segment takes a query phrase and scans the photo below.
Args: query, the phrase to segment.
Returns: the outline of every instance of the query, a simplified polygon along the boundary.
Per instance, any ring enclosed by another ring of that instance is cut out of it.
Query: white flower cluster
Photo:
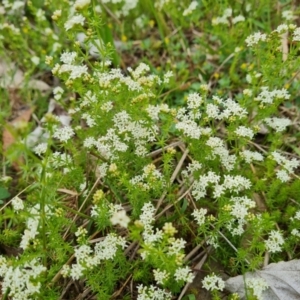
[[[250,199],[245,196],[243,197],[234,197],[230,199],[231,204],[230,207],[230,216],[231,214],[233,218],[226,226],[232,235],[239,235],[243,234],[244,230],[244,226],[246,223],[246,218],[249,212],[249,209],[254,208],[256,205],[255,201],[254,201]]]
[[[143,286],[142,284],[138,286],[137,287],[138,291],[138,295],[137,300],[171,300],[172,298],[172,294],[155,286],[151,285],[150,287]]]
[[[267,39],[267,35],[265,34],[259,33],[261,32],[257,32],[247,37],[245,41],[248,47],[252,47],[257,44],[261,41],[266,41]]]
[[[168,71],[164,74],[163,79],[163,83],[165,84],[169,83],[170,79],[170,78],[174,76],[173,71]]]
[[[63,63],[62,65],[58,64],[56,64],[52,70],[53,74],[57,73],[60,74],[65,73],[69,73],[69,80],[74,80],[74,79],[83,77],[83,76],[88,74],[88,69],[86,65],[76,65],[75,66],[74,61],[77,55],[76,52],[65,52],[61,55],[60,59]]]
[[[279,170],[276,171],[276,175],[278,179],[279,179],[283,182],[286,182],[290,180],[290,175],[294,173],[294,170],[300,166],[300,161],[295,158],[293,158],[290,160],[285,157],[276,151],[273,151],[271,154],[272,159],[274,159],[278,164],[282,166],[283,169]]]
[[[203,286],[206,290],[210,291],[214,290],[218,290],[222,291],[225,287],[225,283],[221,277],[219,277],[213,273],[211,274],[206,276],[202,281]]]
[[[202,226],[205,222],[205,216],[207,213],[207,209],[199,208],[201,209],[194,209],[193,213],[192,214],[192,215],[196,221],[197,222],[198,226]]]
[[[149,105],[146,109],[146,111],[151,119],[154,121],[158,121],[159,119],[159,115],[161,112],[168,113],[170,110],[169,106],[166,104],[161,104],[157,105]]]
[[[58,101],[59,100],[61,99],[62,95],[64,92],[64,90],[59,86],[58,86],[53,89],[54,99]],[[73,53],[77,54],[74,52],[73,52]]]
[[[46,271],[46,267],[42,266],[36,258],[22,265],[15,267],[12,266],[9,261],[8,262],[4,256],[0,256],[0,275],[3,279],[1,285],[2,295],[7,295],[11,299],[18,300],[22,300],[33,299],[32,297],[38,295],[41,288],[41,284],[38,280],[42,272]]]
[[[254,134],[253,130],[244,126],[239,126],[235,131],[235,132],[238,136],[245,137],[251,139],[253,138]]]
[[[245,21],[245,17],[243,15],[239,15],[235,17],[232,17],[232,9],[231,8],[225,9],[222,16],[214,18],[213,17],[212,24],[214,26],[221,24],[230,25],[229,18],[231,18],[231,20],[232,24],[236,24],[240,22],[244,22]]]
[[[245,21],[245,17],[243,15],[239,15],[233,18],[232,19],[232,23],[235,24],[239,23],[240,22],[244,22]]]
[[[126,242],[125,238],[117,236],[111,233],[106,236],[104,240],[99,242],[95,244],[94,250],[88,245],[82,245],[75,249],[75,255],[77,262],[70,267],[65,265],[63,269],[65,276],[71,276],[73,280],[77,280],[81,278],[85,271],[100,265],[102,261],[106,260],[110,260],[114,258],[119,246],[123,249],[126,247]]]
[[[221,24],[229,25],[229,23],[228,18],[232,16],[232,9],[230,8],[226,9],[225,9],[222,16],[214,18],[213,17],[212,24],[214,26]]]
[[[181,267],[177,268],[175,272],[174,277],[177,282],[184,281],[182,282],[192,283],[195,277],[191,271],[191,269],[190,268],[186,266],[187,267]]]
[[[189,7],[184,10],[183,12],[183,16],[187,16],[191,14],[196,8],[198,6],[198,2],[196,1],[192,1],[189,6]]]
[[[175,272],[174,275],[174,277],[177,282],[181,282],[181,281],[185,282],[192,283],[195,277],[188,266],[184,266],[186,267],[178,267]],[[165,281],[168,280],[168,279],[170,275],[166,270],[161,271],[160,269],[156,270],[153,270],[154,277],[156,282],[159,284],[164,284]]]
[[[201,96],[197,93],[192,93],[188,95],[187,100],[187,105],[188,109],[192,110],[194,109],[198,109],[201,105],[203,102],[203,100]]]
[[[263,291],[267,290],[269,286],[263,278],[246,278],[245,282],[247,287],[248,288],[252,289],[253,295],[257,297],[257,300],[262,300],[264,299],[262,293],[263,295]]]
[[[164,284],[165,281],[168,280],[168,279],[170,275],[166,270],[161,271],[160,269],[154,269],[153,272],[154,277],[155,281],[159,284]]]
[[[282,234],[278,231],[273,230],[269,233],[269,236],[268,240],[265,240],[265,244],[266,248],[270,253],[274,253],[279,252],[282,250],[282,245],[284,244],[284,240]]]
[[[14,210],[16,211],[23,210],[24,208],[24,204],[22,199],[17,196],[15,196],[11,201],[11,203],[13,207]]]
[[[200,199],[205,197],[206,195],[206,189],[209,185],[210,183],[214,185],[213,186],[217,185],[220,179],[220,176],[215,173],[211,171],[210,171],[206,174],[208,175],[202,175],[198,178],[200,179],[194,181],[193,186],[192,194],[196,200],[200,200]]]
[[[282,24],[280,25],[273,31],[278,33],[281,34],[287,32],[289,28],[287,24]]]
[[[195,121],[187,118],[183,118],[185,119],[182,119],[175,125],[176,129],[183,131],[183,134],[187,136],[188,137],[195,139],[199,139],[201,134],[201,130],[200,128]]]
[[[65,22],[64,27],[66,30],[67,31],[74,27],[75,25],[79,25],[83,26],[84,24],[85,18],[84,16],[80,14],[75,14],[77,15],[72,16]]]
[[[276,132],[281,132],[287,129],[286,128],[286,127],[292,124],[291,120],[287,118],[278,118],[274,117],[272,118],[265,118],[264,121],[267,125],[274,129],[275,129]]]
[[[251,163],[253,161],[263,161],[263,155],[256,151],[245,150],[241,152],[241,155],[247,163]]]
[[[294,30],[293,35],[293,41],[298,41],[296,42],[300,41],[300,27],[298,27]]]
[[[154,214],[155,216],[155,209],[152,203],[148,202],[147,204],[146,202],[142,208],[142,214],[141,214],[139,219],[143,226],[143,231],[142,235],[145,242],[145,243],[150,245],[154,243],[155,242],[162,240],[163,233],[162,231],[157,229],[155,233],[153,227],[152,223],[155,221]],[[147,251],[143,251],[141,255],[143,259],[145,259],[147,255]]]
[[[145,243],[148,249],[143,249],[141,253],[142,258],[145,260],[149,254],[150,248],[152,247],[156,248],[155,242],[156,243],[161,241],[163,237],[163,231],[157,229],[155,233],[152,224],[154,221],[155,209],[153,205],[149,202],[143,205],[142,212],[140,216],[140,222],[143,226],[143,231],[142,235]],[[184,255],[181,253],[185,246],[186,242],[182,238],[178,239],[171,237],[168,240],[168,246],[166,254],[169,256],[176,256],[176,262],[179,266],[174,273],[174,277],[176,281],[192,282],[194,276],[191,272],[190,267],[182,267],[183,259]],[[154,273],[158,283],[161,283],[168,278],[170,274],[163,270],[156,270]]]
[[[57,169],[55,168],[65,167],[69,165],[71,165],[72,161],[73,161],[71,156],[70,155],[66,153],[54,152],[53,154],[48,157],[48,162],[51,167]]]
[[[83,113],[81,117],[82,119],[86,121],[87,126],[92,127],[94,127],[96,125],[96,121],[94,119],[91,115],[87,113]]]
[[[201,114],[199,109],[203,101],[202,97],[197,93],[191,93],[193,94],[189,94],[187,98],[188,110],[186,108],[182,108],[178,109],[176,117],[178,121],[175,125],[176,129],[183,131],[184,134],[188,137],[195,139],[199,139],[200,136],[202,132],[202,130],[197,124],[195,121],[201,117]]]
[[[53,137],[58,139],[61,142],[66,142],[74,136],[75,134],[71,126],[65,126],[61,128],[57,128],[54,132]]]
[[[107,159],[116,159],[118,156],[118,152],[123,152],[127,151],[128,147],[127,143],[133,141],[135,148],[134,153],[139,156],[145,156],[148,152],[146,147],[149,143],[155,141],[155,136],[159,128],[156,125],[148,124],[144,121],[140,120],[134,122],[126,111],[122,111],[114,115],[113,119],[114,125],[112,128],[108,129],[106,135],[99,137],[97,140],[93,137],[87,137],[84,141],[84,146],[88,148],[96,147],[100,154]]]
[[[216,155],[220,158],[222,165],[229,171],[233,169],[236,161],[236,155],[232,154],[233,155],[230,155],[228,150],[225,148],[224,141],[221,139],[217,137],[210,137],[206,143],[206,145],[212,148],[212,155],[211,159],[214,159]]]
[[[142,63],[134,70],[128,67],[128,71],[132,77],[123,75],[121,69],[112,69],[107,72],[96,73],[95,75],[99,81],[100,87],[105,88],[112,88],[115,90],[117,90],[123,86],[127,87],[128,91],[141,91],[145,88],[148,89],[156,84],[161,85],[162,81],[158,76],[154,75],[145,75],[151,68],[147,65]],[[146,96],[152,96],[150,94]]]
[[[75,9],[79,10],[82,9],[87,6],[91,3],[91,0],[76,0],[76,2],[74,4]]]
[[[294,219],[299,220],[300,220],[300,211],[297,211],[295,214]]]
[[[110,3],[115,4],[120,3],[122,4],[122,8],[121,6],[120,10],[114,12],[119,19],[122,16],[120,15],[127,16],[130,12],[130,11],[136,7],[138,3],[138,0],[122,0],[124,1],[118,0],[103,0],[103,3]]]
[[[257,101],[259,101],[264,104],[272,104],[274,100],[274,99],[278,98],[279,99],[283,99],[287,100],[291,97],[290,96],[287,90],[285,89],[269,91],[269,88],[267,87],[263,87],[260,89],[262,89],[261,93],[254,99]]]
[[[230,98],[229,98],[225,100],[222,99],[217,96],[213,96],[213,101],[214,99],[215,104],[209,103],[206,107],[206,113],[209,118],[219,120],[228,119],[231,117],[235,117],[240,119],[244,117],[248,114],[247,110],[243,108],[236,102]],[[219,107],[220,105],[222,108],[221,110]]]
[[[144,190],[146,191],[147,190],[151,189],[151,183],[156,182],[160,182],[164,184],[163,176],[159,170],[157,170],[154,164],[149,164],[143,168],[143,173],[142,175],[138,175],[130,179],[130,183],[134,186],[138,186]]]
[[[292,229],[291,233],[294,237],[295,236],[299,238],[300,237],[300,233],[299,230],[294,228],[295,229]]]
[[[116,225],[118,224],[122,227],[127,228],[130,221],[130,219],[127,215],[125,210],[123,209],[122,209],[115,212],[110,219],[112,225]]]
[[[40,210],[40,205],[36,204],[35,206],[29,209],[29,213],[30,215],[27,219],[26,224],[26,228],[24,231],[20,244],[20,248],[24,249],[23,250],[27,249],[30,244],[31,241],[35,239],[35,238],[39,233]],[[45,206],[45,215],[50,216],[53,214],[48,206]]]
[[[250,180],[242,176],[238,175],[234,176],[228,175],[224,175],[224,180],[223,184],[219,184],[220,176],[210,170],[206,175],[201,175],[198,180],[194,180],[192,194],[195,198],[195,200],[199,200],[206,196],[206,189],[210,182],[214,190],[213,195],[214,198],[218,198],[222,196],[227,189],[231,192],[237,193],[245,189],[249,189],[251,186]]]
[[[293,15],[293,11],[291,10],[286,10],[282,12],[282,18],[288,21],[291,21],[297,18],[297,17]]]
[[[19,10],[19,9],[24,7],[25,3],[22,1],[16,1],[12,2],[12,3],[7,0],[3,0],[2,2],[3,6],[7,9],[11,9],[11,11]]]
[[[229,200],[232,202],[232,205],[230,213],[233,216],[238,219],[245,219],[248,213],[248,211],[250,208],[254,208],[256,206],[255,201],[254,201],[249,198],[245,196],[243,197],[234,197]]]

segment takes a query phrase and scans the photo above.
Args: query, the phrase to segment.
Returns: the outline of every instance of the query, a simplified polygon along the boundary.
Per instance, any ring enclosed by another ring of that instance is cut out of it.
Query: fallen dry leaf
[[[16,139],[16,129],[21,126],[22,126],[22,123],[26,123],[29,121],[34,110],[34,108],[28,108],[30,109],[23,110],[19,116],[12,121],[3,126],[5,127],[4,128],[2,138],[3,149],[4,153],[9,147],[13,145]],[[13,164],[14,168],[18,170],[18,166],[23,163],[21,158],[20,158],[15,162]]]
[[[292,260],[287,262],[283,262],[273,263],[261,270],[253,272],[247,272],[243,277],[242,275],[231,278],[226,281],[226,289],[233,293],[238,293],[241,299],[246,299],[245,286],[245,279],[258,278],[263,278],[266,282],[268,284],[269,288],[262,293],[262,299],[267,300],[300,300],[300,260]]]
[[[32,79],[27,83],[24,82],[24,75],[23,71],[22,71],[16,67],[14,63],[11,63],[0,60],[0,87],[13,89],[20,88],[25,86],[31,89],[38,90],[42,92],[45,91],[49,90],[51,88],[48,84],[43,81],[35,79]]]

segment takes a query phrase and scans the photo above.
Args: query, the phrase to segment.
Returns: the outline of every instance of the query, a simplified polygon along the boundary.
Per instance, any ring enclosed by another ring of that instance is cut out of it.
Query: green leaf
[[[10,194],[6,188],[2,187],[0,187],[0,200],[3,200],[11,196],[10,195]]]

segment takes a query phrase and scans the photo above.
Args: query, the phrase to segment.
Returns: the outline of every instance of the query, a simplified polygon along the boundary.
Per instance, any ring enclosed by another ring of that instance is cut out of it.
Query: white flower
[[[65,142],[72,138],[75,134],[73,130],[70,126],[66,126],[61,128],[56,129],[53,135],[53,137],[58,139],[61,142]]]
[[[275,32],[277,32],[281,34],[282,33],[287,32],[289,28],[288,25],[284,24],[282,24],[278,26],[274,31]]]
[[[85,268],[80,264],[73,264],[71,268],[70,275],[73,280],[78,280],[83,276],[83,272]]]
[[[62,54],[61,53],[60,60],[60,61],[64,63],[69,65],[73,63],[77,55],[77,53],[75,52],[69,52],[67,51]]]
[[[42,154],[46,153],[48,146],[48,144],[46,143],[41,143],[35,147],[34,150],[35,153],[40,156]]]
[[[217,17],[212,19],[212,25],[215,26],[221,24],[229,25],[229,21],[228,21],[227,17],[221,16],[223,17]]]
[[[172,298],[172,294],[169,292],[167,292],[155,286],[151,285],[150,284],[150,287],[143,286],[142,284],[138,286],[137,285],[138,293],[137,300],[171,300]]]
[[[251,163],[253,161],[263,161],[263,157],[259,152],[247,150],[245,150],[241,152],[242,157],[244,158],[247,163]]]
[[[196,1],[192,1],[189,6],[188,8],[183,11],[183,16],[186,16],[190,14],[195,10],[198,5],[198,2]]]
[[[272,230],[269,235],[269,236],[268,240],[265,240],[265,244],[266,248],[270,253],[274,253],[279,252],[282,250],[282,245],[284,244],[284,240],[282,234],[278,231]]]
[[[272,128],[276,130],[276,132],[281,132],[285,130],[287,126],[291,125],[292,123],[290,119],[286,118],[278,118],[274,117],[272,118],[266,118],[265,117],[264,122]]]
[[[71,269],[69,265],[63,265],[62,269],[61,270],[61,274],[63,277],[64,278],[68,277],[70,275]]]
[[[232,15],[232,9],[230,8],[228,8],[224,10],[223,15],[225,17],[231,17]]]
[[[39,281],[41,277],[40,274],[45,271],[47,271],[45,267],[41,265],[37,259],[34,259],[26,263],[21,264],[14,268],[11,264],[4,261],[0,262],[2,263],[1,269],[5,269],[5,273],[1,274],[3,278],[1,284],[2,288],[2,292],[9,291],[8,296],[10,299],[21,300],[34,299],[32,298],[38,297],[39,291],[40,293],[41,284]]]
[[[191,109],[195,109],[199,108],[203,101],[202,97],[197,93],[192,93],[188,95],[187,100],[188,108]]]
[[[69,79],[74,79],[82,77],[83,75],[87,75],[88,73],[88,69],[86,65],[79,66],[75,66],[71,65],[73,66],[69,66],[69,71],[71,71]]]
[[[197,123],[191,120],[187,120],[185,121],[179,122],[175,125],[176,129],[181,130],[182,130],[184,134],[188,137],[195,139],[199,139],[201,135],[201,131],[200,127],[198,127]]]
[[[205,221],[205,216],[207,212],[207,209],[199,208],[201,209],[194,209],[193,213],[192,214],[192,215],[195,219],[198,225],[199,226],[203,225]]]
[[[291,21],[297,18],[297,16],[296,18],[293,14],[293,11],[289,10],[285,10],[287,11],[283,11],[282,14],[282,18],[288,21]]]
[[[261,87],[262,91],[255,99],[256,101],[260,101],[265,104],[272,104],[274,100],[274,99],[278,98],[279,99],[283,99],[287,100],[291,97],[290,96],[287,90],[283,88],[284,89],[278,90],[277,89],[270,92],[268,87]]]
[[[298,220],[300,220],[300,211],[297,211],[294,218]]]
[[[80,14],[78,14],[72,17],[68,20],[65,22],[64,27],[66,30],[67,31],[74,27],[76,25],[80,24],[82,26],[84,25],[85,17]]]
[[[11,10],[18,10],[19,8],[23,8],[25,4],[24,1],[14,1],[13,6],[12,4]]]
[[[245,282],[247,287],[247,288],[251,288],[253,292],[253,295],[256,296],[258,300],[263,300],[262,295],[263,291],[267,289],[268,288],[268,284],[266,282],[263,278],[246,278]]]
[[[192,283],[195,277],[191,271],[189,267],[185,266],[187,267],[179,267],[175,272],[174,277],[177,282],[182,281],[189,283]]]
[[[31,57],[31,61],[32,61],[34,65],[38,65],[40,62],[40,58],[36,56],[32,56],[34,57]]]
[[[247,137],[251,139],[253,138],[254,134],[253,130],[244,126],[239,126],[235,131],[235,132],[238,136]]]
[[[180,253],[180,251],[184,249],[186,242],[182,238],[178,239],[170,238],[171,243],[169,247],[168,254],[169,255],[176,255]]]
[[[126,211],[123,209],[114,213],[110,219],[110,220],[113,225],[117,225],[118,224],[122,227],[127,228],[128,226],[129,221],[130,223],[130,218],[126,215]]]
[[[225,283],[221,278],[217,276],[213,273],[214,274],[208,275],[202,280],[203,287],[208,290],[218,290],[222,291],[225,287]]]
[[[164,74],[164,78],[163,82],[165,83],[169,83],[170,78],[174,76],[173,72],[172,71],[168,71]]]
[[[12,202],[13,209],[16,211],[23,210],[24,208],[24,204],[22,200],[22,199],[17,196],[13,198],[11,204]]]
[[[154,269],[153,272],[154,277],[155,281],[159,284],[163,284],[168,278],[170,274],[166,271],[165,270],[161,271],[160,269]]]
[[[78,10],[82,9],[86,6],[88,6],[91,2],[91,0],[76,0],[75,4],[74,5],[75,9],[79,9]]]
[[[85,261],[93,251],[89,245],[82,245],[75,249],[75,253],[74,254],[76,258],[77,262],[81,263]]]
[[[241,22],[245,21],[245,17],[243,15],[239,15],[237,16],[232,19],[232,23],[235,24],[239,22]]]
[[[287,182],[291,179],[287,171],[285,170],[277,170],[276,173],[276,177],[282,182]]]
[[[261,32],[257,32],[247,37],[245,41],[248,47],[251,47],[257,44],[258,44],[259,41],[266,41],[267,37],[267,35],[265,34],[259,33]]]

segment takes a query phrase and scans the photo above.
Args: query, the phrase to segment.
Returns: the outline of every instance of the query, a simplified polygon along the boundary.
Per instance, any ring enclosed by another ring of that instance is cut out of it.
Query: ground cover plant
[[[0,180],[1,221],[0,232],[0,270],[2,299],[264,299],[273,284],[262,277],[248,277],[266,267],[280,273],[276,264],[299,259],[300,220],[299,141],[299,61],[300,30],[298,19],[297,1],[231,1],[127,0],[23,1],[3,0],[0,6],[0,110],[2,172]],[[243,290],[233,290],[228,282],[240,274]],[[285,296],[292,299],[287,289]]]

